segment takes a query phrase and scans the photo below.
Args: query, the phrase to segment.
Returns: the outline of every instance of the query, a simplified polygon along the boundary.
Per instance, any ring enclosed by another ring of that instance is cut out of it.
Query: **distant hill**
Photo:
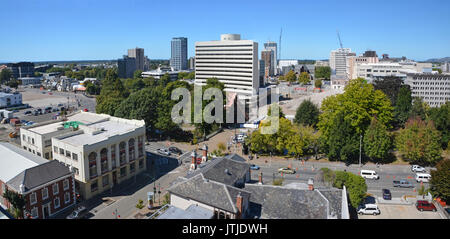
[[[442,58],[437,58],[429,59],[425,62],[450,62],[450,57],[446,57]]]

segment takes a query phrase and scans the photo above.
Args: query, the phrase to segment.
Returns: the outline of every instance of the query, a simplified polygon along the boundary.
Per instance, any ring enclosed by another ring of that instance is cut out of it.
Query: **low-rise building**
[[[18,80],[20,80],[22,85],[28,85],[39,86],[41,85],[42,77],[21,77],[23,78],[18,78]]]
[[[189,73],[190,71],[183,70],[177,71],[170,67],[168,67],[160,66],[157,70],[149,71],[142,72],[141,76],[145,78],[147,78],[151,77],[158,80],[166,74],[167,74],[170,76],[170,80],[173,81],[177,80],[178,78],[178,74],[181,72],[185,72]]]
[[[49,218],[73,206],[76,200],[73,174],[67,166],[57,161],[48,161],[7,143],[0,143],[0,155],[2,155],[0,162],[0,199],[0,203],[3,207],[9,208],[13,205],[4,198],[2,194],[8,190],[22,195],[26,202],[24,209],[24,218],[41,218],[39,219]]]
[[[22,94],[18,92],[12,93],[8,93],[0,92],[0,108],[4,108],[22,105]]]

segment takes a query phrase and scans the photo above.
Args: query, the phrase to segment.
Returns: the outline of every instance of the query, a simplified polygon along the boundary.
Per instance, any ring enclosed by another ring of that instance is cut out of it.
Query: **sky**
[[[339,48],[339,42],[336,34],[338,29],[344,48],[350,48],[359,55],[368,50],[376,50],[379,56],[385,52],[392,57],[404,56],[417,61],[450,56],[450,0],[379,0],[375,1],[363,0],[280,0],[276,1],[258,0],[186,0],[180,1],[166,0],[1,0],[0,9],[0,23],[2,24],[0,36],[0,62],[36,61],[99,60],[109,60],[121,58],[130,49],[136,47],[144,48],[145,54],[151,59],[170,59],[170,42],[173,37],[188,37],[188,56],[194,56],[194,44],[198,41],[220,40],[220,34],[229,33],[241,34],[241,39],[253,40],[259,43],[259,51],[263,50],[263,43],[269,40],[279,42],[280,32],[282,28],[281,59],[328,59],[331,50]]]

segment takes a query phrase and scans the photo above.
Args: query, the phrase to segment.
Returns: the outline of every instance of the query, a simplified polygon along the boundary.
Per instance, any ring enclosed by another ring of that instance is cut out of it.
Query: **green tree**
[[[12,88],[13,88],[17,89],[20,84],[20,81],[16,79],[12,78],[14,79],[9,80],[6,84],[8,86]]]
[[[285,80],[289,82],[293,82],[297,81],[297,77],[294,71],[292,70],[290,70],[284,77]]]
[[[414,97],[413,102],[413,104],[410,113],[410,118],[420,117],[422,120],[426,120],[428,116],[427,117],[427,112],[429,108],[428,104],[425,102],[424,102],[422,98],[418,97]]]
[[[429,112],[429,119],[433,121],[436,128],[441,134],[442,135],[441,142],[441,147],[445,150],[450,142],[450,101],[447,101],[447,102],[439,107],[435,107],[430,109]]]
[[[3,69],[0,73],[0,83],[3,84],[9,81],[10,81],[10,80],[12,76],[12,72],[8,69]]]
[[[179,72],[178,75],[178,80],[184,79],[188,77],[187,76],[190,74],[187,72]]]
[[[395,107],[394,108],[394,116],[396,124],[400,126],[403,126],[404,124],[408,119],[411,113],[412,103],[412,99],[410,87],[406,85],[400,88],[397,98]]]
[[[301,124],[306,125],[312,126],[314,127],[318,123],[319,115],[319,108],[309,99],[307,99],[300,104],[296,111],[295,120],[294,118],[294,123],[301,125]]]
[[[20,194],[16,192],[6,189],[6,190],[3,195],[4,198],[13,206],[14,214],[15,218],[23,218],[23,214],[24,208],[26,204],[26,199]]]
[[[395,140],[395,144],[403,158],[414,164],[433,165],[441,159],[441,154],[442,150],[440,146],[440,133],[435,128],[432,122],[426,122],[418,118],[410,119],[406,124],[404,129],[400,130]]]
[[[359,146],[359,136],[363,134],[368,127],[373,117],[376,116],[379,122],[389,128],[392,117],[392,111],[393,109],[390,101],[384,93],[378,90],[374,90],[373,85],[366,83],[364,79],[360,78],[354,80],[350,80],[349,84],[345,88],[345,93],[327,97],[322,103],[321,111],[324,112],[319,115],[319,119],[318,126],[322,134],[324,140],[325,146],[331,146],[330,138],[332,138],[331,130],[340,131],[343,133],[352,135],[343,135],[348,139],[354,140],[355,136]],[[336,126],[337,123],[342,123],[347,122],[344,126],[349,128],[344,130],[338,129]],[[338,119],[339,116],[343,119]]]
[[[356,209],[366,196],[367,190],[367,185],[364,178],[358,175],[356,175],[352,173],[348,173],[348,178],[345,185],[348,191],[349,197],[351,204]]]
[[[335,174],[335,178],[333,184],[333,186],[337,188],[342,189],[345,184],[347,181],[348,177],[348,173],[343,171],[336,171]]]
[[[321,88],[322,86],[322,80],[318,79],[317,78],[314,82],[315,87],[317,88]]]
[[[448,203],[450,203],[450,159],[445,159],[437,164],[436,166],[436,170],[431,170],[431,174],[430,189],[431,192],[434,197],[439,197],[444,201]]]
[[[129,93],[127,89],[123,85],[122,81],[118,77],[116,72],[112,71],[108,71],[106,77],[102,82],[102,86],[100,94],[96,99],[97,100],[96,113],[103,113],[111,115],[115,115],[115,110],[118,108],[122,101],[128,97]]]
[[[376,90],[380,90],[388,97],[391,102],[391,105],[395,107],[398,96],[399,92],[403,85],[402,81],[400,77],[391,76],[387,76],[382,79],[378,79],[374,80],[374,89]]]
[[[193,71],[189,73],[186,78],[188,79],[192,79],[191,80],[195,79],[195,71]]]
[[[320,79],[325,79],[329,80],[331,75],[331,68],[327,66],[320,66],[315,68],[315,78]]]
[[[142,72],[144,71],[140,70],[136,70],[133,74],[133,78],[136,79],[142,79]]]
[[[385,126],[379,123],[374,117],[369,127],[366,131],[364,137],[363,146],[365,155],[366,155],[377,162],[384,159],[389,155],[389,151],[392,147],[392,141],[387,131]]]
[[[311,83],[310,82],[310,75],[306,72],[302,72],[298,78],[299,83],[303,84],[303,85]]]

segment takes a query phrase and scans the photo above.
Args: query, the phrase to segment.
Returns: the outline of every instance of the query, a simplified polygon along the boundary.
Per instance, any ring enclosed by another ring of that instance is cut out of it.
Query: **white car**
[[[415,179],[417,183],[421,183],[421,182],[425,183],[429,183],[430,179],[431,181],[431,176],[430,174],[422,173],[417,173]]]
[[[359,208],[358,206],[358,214],[361,215],[365,214],[366,215],[379,215],[381,213],[377,205],[375,204],[367,204],[363,205],[362,204]]]
[[[162,148],[161,149],[157,149],[157,152],[161,154],[169,156],[170,155],[170,151],[168,149]]]
[[[419,172],[421,173],[426,172],[426,169],[425,168],[418,165],[412,165],[411,167],[411,171],[413,172],[417,172],[415,173]]]

